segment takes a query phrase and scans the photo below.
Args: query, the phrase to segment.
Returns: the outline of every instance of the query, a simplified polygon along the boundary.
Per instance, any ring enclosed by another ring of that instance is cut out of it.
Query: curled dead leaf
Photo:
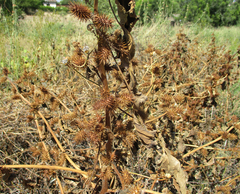
[[[134,121],[134,126],[137,133],[137,134],[141,140],[142,140],[144,144],[151,145],[155,145],[158,143],[156,142],[157,141],[151,140],[155,138],[156,130],[152,131],[147,130],[147,128],[145,124],[139,124],[135,122]]]
[[[183,140],[181,138],[178,144],[178,152],[183,153],[186,147],[184,144]]]
[[[165,154],[164,152],[159,162],[160,164],[160,168],[165,170],[165,172],[171,174],[175,178],[180,190],[182,194],[186,194],[187,192],[186,186],[188,178],[186,173],[181,167],[180,161],[176,159],[176,158],[171,155],[169,150],[165,149]]]
[[[211,159],[207,162],[206,161],[205,166],[210,166],[214,164],[215,162],[215,155],[213,155]]]

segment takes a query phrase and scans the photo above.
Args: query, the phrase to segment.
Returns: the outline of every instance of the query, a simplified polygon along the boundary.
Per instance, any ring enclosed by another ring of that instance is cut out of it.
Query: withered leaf
[[[4,175],[2,177],[4,181],[8,183],[13,181],[17,176],[17,174],[13,172],[11,171],[13,170],[7,169],[1,169],[1,170]]]
[[[150,138],[154,138],[156,133],[156,130],[152,131],[147,130],[147,127],[143,124],[134,123],[135,128],[137,131],[137,132],[142,134]]]
[[[201,171],[199,171],[194,175],[195,179],[199,180],[200,178],[201,180]]]
[[[175,177],[176,181],[178,184],[180,188],[180,190],[182,194],[186,194],[187,190],[186,189],[186,184],[188,179],[187,176],[186,172],[181,168],[181,164],[180,163],[176,158],[171,155],[169,150],[165,149],[166,151],[166,153],[163,153],[163,154],[160,160],[160,168],[165,170],[166,173],[169,173]]]
[[[178,151],[181,153],[183,153],[186,147],[184,144],[183,140],[181,138],[178,144]]]
[[[210,166],[214,164],[215,162],[215,155],[213,155],[211,159],[207,162],[206,161],[205,166]]]
[[[140,108],[147,100],[147,96],[143,95],[139,96],[136,96],[135,99],[135,105],[139,110]]]
[[[34,180],[28,179],[27,180],[23,178],[23,181],[22,179],[24,187],[27,188],[34,188],[37,184]]]
[[[151,139],[155,138],[156,130],[152,131],[147,130],[147,126],[146,128],[145,124],[139,124],[135,122],[134,121],[134,126],[137,132],[137,134],[143,142],[144,143],[148,145],[155,145],[157,144],[156,141],[154,141]]]
[[[175,188],[178,192],[179,193],[181,193],[180,187],[179,186],[174,177],[173,179],[173,184]]]

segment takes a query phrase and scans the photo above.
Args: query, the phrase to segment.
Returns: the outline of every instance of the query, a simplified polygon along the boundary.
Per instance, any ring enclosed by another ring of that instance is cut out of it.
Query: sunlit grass
[[[37,16],[27,16],[24,20],[20,20],[18,26],[16,34],[7,32],[6,30],[1,32],[2,37],[2,41],[0,43],[0,57],[1,55],[0,63],[1,67],[8,67],[17,75],[15,71],[21,71],[25,68],[32,69],[32,68],[36,69],[46,68],[48,65],[53,63],[58,64],[61,62],[62,58],[67,56],[68,54],[67,44],[70,44],[75,41],[81,42],[81,45],[84,46],[94,47],[95,42],[93,34],[92,34],[85,29],[87,24],[81,23],[76,19],[69,15],[63,16],[55,14],[40,14]],[[5,29],[9,28],[11,30],[12,26],[8,21],[1,25],[5,25]]]
[[[171,40],[176,39],[176,34],[181,30],[187,35],[190,40],[197,39],[200,44],[203,48],[208,45],[211,41],[213,34],[216,39],[216,46],[224,46],[226,50],[231,50],[234,54],[240,45],[240,32],[239,34],[240,27],[236,26],[228,27],[218,27],[220,28],[207,27],[203,28],[197,25],[188,26],[184,25],[170,26],[170,22],[167,20],[160,20],[162,21],[152,23],[152,24],[141,26],[135,28],[133,34],[137,41],[146,47],[149,43],[159,48],[163,48]]]
[[[57,65],[61,65],[61,60],[68,55],[67,43],[72,47],[72,42],[77,41],[81,43],[81,46],[89,46],[90,48],[94,48],[96,44],[96,39],[93,34],[88,31],[87,28],[88,23],[81,23],[71,15],[61,15],[53,13],[46,13],[39,11],[36,16],[26,16],[24,20],[20,20],[15,30],[13,23],[10,18],[6,18],[1,21],[1,26],[3,27],[0,31],[1,36],[0,47],[0,67],[9,67],[17,77],[19,71],[20,72],[27,68],[36,70],[46,69],[54,64]],[[145,49],[150,43],[159,49],[164,49],[170,41],[174,41],[176,39],[176,35],[181,30],[187,35],[190,40],[198,39],[199,44],[202,48],[206,47],[211,40],[213,33],[216,38],[216,45],[225,47],[225,50],[230,50],[235,53],[240,43],[239,27],[231,27],[209,28],[211,27],[202,28],[195,24],[189,27],[184,25],[172,27],[168,20],[160,19],[159,21],[148,24],[142,26],[136,25],[132,33],[138,49]],[[117,23],[115,23],[115,28],[117,28]]]

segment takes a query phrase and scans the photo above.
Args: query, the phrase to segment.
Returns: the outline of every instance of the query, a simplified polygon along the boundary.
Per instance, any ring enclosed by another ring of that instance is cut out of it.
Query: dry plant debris
[[[25,71],[19,79],[14,81],[9,77],[10,71],[4,67],[1,86],[12,85],[12,99],[7,98],[7,93],[2,94],[1,122],[0,164],[1,192],[8,193],[16,191],[38,193],[116,193],[189,193],[207,192],[212,193],[228,193],[240,191],[239,184],[239,149],[239,133],[240,127],[239,118],[231,112],[231,97],[229,89],[239,78],[239,66],[237,56],[216,46],[214,36],[207,50],[202,50],[197,40],[189,40],[182,30],[177,35],[176,41],[170,42],[165,49],[160,50],[151,45],[143,51],[136,50],[131,31],[138,19],[134,11],[134,1],[124,1],[116,0],[120,20],[118,24],[120,29],[110,33],[114,20],[98,13],[98,0],[94,4],[94,13],[85,5],[72,3],[70,9],[73,15],[83,22],[89,22],[88,29],[96,35],[97,46],[86,53],[79,42],[73,42],[74,49],[63,67],[52,74],[59,79],[52,80],[50,75],[46,74],[41,78],[33,72]],[[141,53],[141,60],[135,57],[136,52]],[[226,93],[225,98],[221,97]]]

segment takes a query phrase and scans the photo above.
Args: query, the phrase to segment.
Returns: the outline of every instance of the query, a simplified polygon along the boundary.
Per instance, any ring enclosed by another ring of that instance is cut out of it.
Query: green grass
[[[193,34],[197,36],[202,43],[209,43],[211,40],[212,34],[214,34],[216,39],[216,44],[219,46],[225,46],[226,48],[226,50],[231,50],[234,54],[237,50],[237,49],[240,45],[240,35],[239,33],[240,27],[236,26],[231,26],[233,27],[228,27],[210,28],[206,28],[198,30],[199,29],[193,29]]]
[[[63,16],[55,14],[45,14],[41,13],[37,16],[28,16],[23,20],[19,21],[17,28],[17,32],[14,32],[10,19],[1,22],[1,26],[4,26],[5,31],[1,31],[2,40],[0,43],[0,63],[1,67],[7,67],[14,71],[14,75],[18,75],[18,72],[26,68],[39,70],[40,69],[48,69],[51,64],[60,65],[62,58],[68,56],[68,52],[66,44],[76,41],[80,42],[82,46],[88,45],[89,47],[93,47],[95,43],[93,35],[87,31],[86,24],[82,24],[76,19],[69,15]],[[55,49],[51,46],[55,43]]]
[[[40,10],[36,16],[26,16],[24,20],[20,20],[14,29],[13,21],[9,18],[3,18],[0,24],[1,28],[0,33],[1,37],[0,46],[0,67],[7,67],[13,71],[13,75],[18,76],[19,72],[27,68],[28,69],[40,70],[44,69],[48,70],[54,66],[60,66],[63,58],[69,55],[66,45],[69,41],[70,45],[75,41],[80,42],[83,47],[86,46],[93,48],[96,43],[96,39],[93,34],[87,31],[87,23],[80,23],[77,19],[70,15],[61,15],[53,13],[45,13]],[[141,49],[146,48],[148,44],[153,44],[156,48],[163,49],[168,45],[169,41],[174,41],[176,38],[176,34],[181,30],[191,39],[197,38],[200,44],[204,49],[211,41],[212,34],[214,33],[216,38],[216,44],[219,46],[224,46],[226,50],[231,50],[234,54],[240,44],[240,38],[239,27],[203,28],[194,23],[191,27],[181,26],[170,27],[168,20],[161,19],[157,22],[155,22],[142,26],[137,25],[133,30],[133,36],[137,45],[141,45]],[[53,42],[56,45],[54,50],[52,46]]]
[[[194,23],[191,27],[185,25],[172,27],[170,26],[170,22],[167,20],[160,20],[159,22],[155,22],[151,24],[146,25],[135,28],[133,33],[138,42],[145,47],[149,44],[151,44],[158,48],[164,48],[170,40],[176,40],[176,35],[181,29],[188,37],[188,38],[192,40],[197,38],[200,44],[203,48],[208,46],[211,41],[213,33],[216,39],[216,46],[224,46],[226,50],[231,50],[234,54],[240,45],[240,32],[239,34],[240,27],[236,26],[228,27],[222,27],[218,28],[208,27],[203,28]]]

